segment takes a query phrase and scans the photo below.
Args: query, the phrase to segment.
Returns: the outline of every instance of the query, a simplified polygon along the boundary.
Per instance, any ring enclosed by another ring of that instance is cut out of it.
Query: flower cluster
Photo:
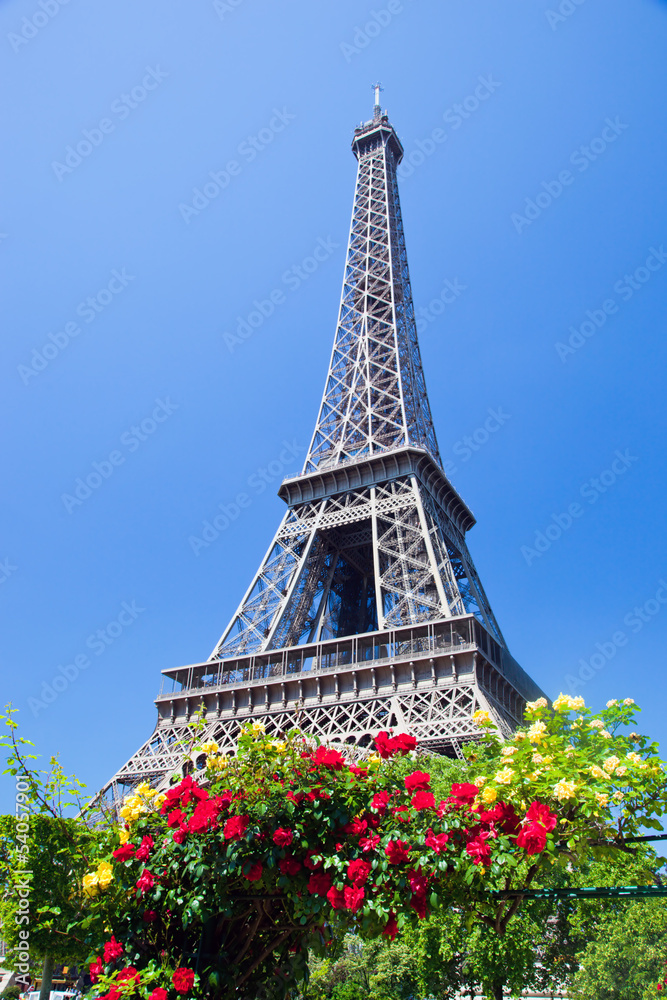
[[[607,836],[618,800],[619,784],[639,797],[637,822],[651,822],[663,802],[655,791],[661,767],[643,737],[617,735],[618,726],[629,721],[634,707],[618,703],[593,718],[580,700],[561,695],[552,708],[542,699],[527,707],[527,726],[506,743],[499,740],[487,712],[476,713],[481,740],[471,746],[474,780],[448,785],[444,799],[413,736],[380,732],[373,751],[355,760],[294,730],[277,739],[256,722],[240,730],[237,755],[224,756],[213,740],[202,745],[206,766],[196,778],[189,774],[159,796],[144,784],[125,802],[110,851],[84,881],[91,916],[86,933],[94,952],[90,968],[97,994],[111,1000],[176,1000],[179,993],[200,997],[238,991],[249,994],[270,976],[294,974],[310,948],[326,948],[333,937],[351,928],[364,935],[393,938],[405,924],[423,919],[437,906],[466,906],[493,885],[505,886],[509,872],[532,871],[557,859],[556,844]],[[648,791],[653,795],[653,813],[646,807]]]

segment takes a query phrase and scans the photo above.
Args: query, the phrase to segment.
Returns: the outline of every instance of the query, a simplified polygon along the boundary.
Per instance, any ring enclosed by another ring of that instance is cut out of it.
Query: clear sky
[[[478,518],[468,543],[512,654],[551,696],[572,689],[598,708],[610,697],[633,696],[644,708],[643,729],[664,741],[667,562],[664,551],[665,309],[667,282],[666,123],[667,3],[653,0],[544,0],[512,5],[490,0],[322,0],[210,0],[85,3],[80,0],[5,0],[0,5],[1,87],[12,98],[5,110],[0,250],[3,260],[2,466],[0,587],[2,698],[18,706],[24,732],[96,790],[152,732],[161,669],[206,659],[238,604],[283,514],[277,485],[301,466],[320,402],[337,312],[356,167],[350,148],[352,128],[370,115],[374,80],[409,156],[400,189],[411,271],[426,376],[440,447],[450,477]],[[199,546],[204,524],[243,491],[252,501],[217,538]],[[244,340],[256,300],[268,315]],[[322,261],[309,273],[301,265],[319,245]]]

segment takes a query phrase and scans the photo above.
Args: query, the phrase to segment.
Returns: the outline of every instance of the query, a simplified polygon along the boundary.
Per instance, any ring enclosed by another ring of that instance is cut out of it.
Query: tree
[[[595,937],[581,953],[581,967],[574,980],[571,995],[575,1000],[652,1000],[659,995],[655,985],[664,979],[665,959],[667,952],[667,901],[660,899],[650,899],[624,905],[623,911],[604,915],[595,929]]]
[[[81,820],[66,817],[65,813],[71,806],[80,807],[81,782],[65,775],[56,758],[52,758],[48,771],[36,771],[29,762],[36,758],[25,750],[28,741],[16,738],[13,714],[10,709],[3,718],[10,732],[0,743],[9,749],[7,773],[17,778],[17,814],[0,816],[0,920],[2,937],[8,947],[9,963],[19,974],[18,981],[26,987],[29,975],[29,963],[26,959],[42,961],[42,985],[40,998],[48,998],[51,987],[54,963],[82,963],[90,952],[84,941],[76,935],[73,925],[83,917],[84,900],[79,888],[99,836]]]

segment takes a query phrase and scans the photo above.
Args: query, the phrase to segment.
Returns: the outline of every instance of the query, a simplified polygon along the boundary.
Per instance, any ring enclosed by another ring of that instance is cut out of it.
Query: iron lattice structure
[[[525,701],[542,693],[510,656],[468,551],[465,535],[476,519],[443,473],[425,383],[417,337],[396,172],[404,151],[391,123],[376,103],[373,119],[355,130],[352,147],[359,164],[338,323],[320,411],[302,474],[284,481],[278,491],[288,509],[259,569],[208,661],[165,671],[154,734],[104,788],[107,797],[116,800],[139,780],[164,778],[182,763],[182,741],[196,712],[203,713],[206,739],[215,739],[224,751],[234,748],[240,725],[253,718],[277,734],[296,723],[327,741],[366,745],[379,730],[393,727],[414,732],[425,749],[457,756],[464,742],[476,736],[471,717],[476,708],[486,708],[506,734],[521,720]]]

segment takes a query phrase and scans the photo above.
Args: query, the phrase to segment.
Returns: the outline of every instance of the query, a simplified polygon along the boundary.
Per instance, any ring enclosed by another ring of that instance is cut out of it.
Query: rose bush
[[[450,784],[444,797],[434,793],[428,758],[418,756],[414,737],[379,733],[373,754],[354,761],[294,730],[280,740],[268,737],[258,722],[241,730],[236,757],[223,757],[214,742],[203,745],[207,765],[195,778],[190,774],[161,795],[144,783],[125,801],[120,813],[125,824],[113,832],[106,852],[83,880],[88,912],[77,930],[93,948],[90,967],[97,996],[117,1000],[127,997],[174,1000],[180,995],[211,998],[280,996],[305,972],[308,949],[325,953],[346,930],[393,939],[404,925],[423,919],[435,908],[456,906],[472,912],[502,933],[526,889],[547,865],[572,862],[578,851],[619,851],[623,838],[643,825],[656,824],[665,807],[662,766],[654,745],[636,734],[620,735],[619,728],[633,720],[634,704],[615,702],[595,717],[578,700],[561,696],[550,709],[542,700],[528,706],[528,725],[504,743],[484,713],[477,713],[481,739],[468,750],[475,780]],[[515,893],[512,899],[493,899],[489,888]]]

